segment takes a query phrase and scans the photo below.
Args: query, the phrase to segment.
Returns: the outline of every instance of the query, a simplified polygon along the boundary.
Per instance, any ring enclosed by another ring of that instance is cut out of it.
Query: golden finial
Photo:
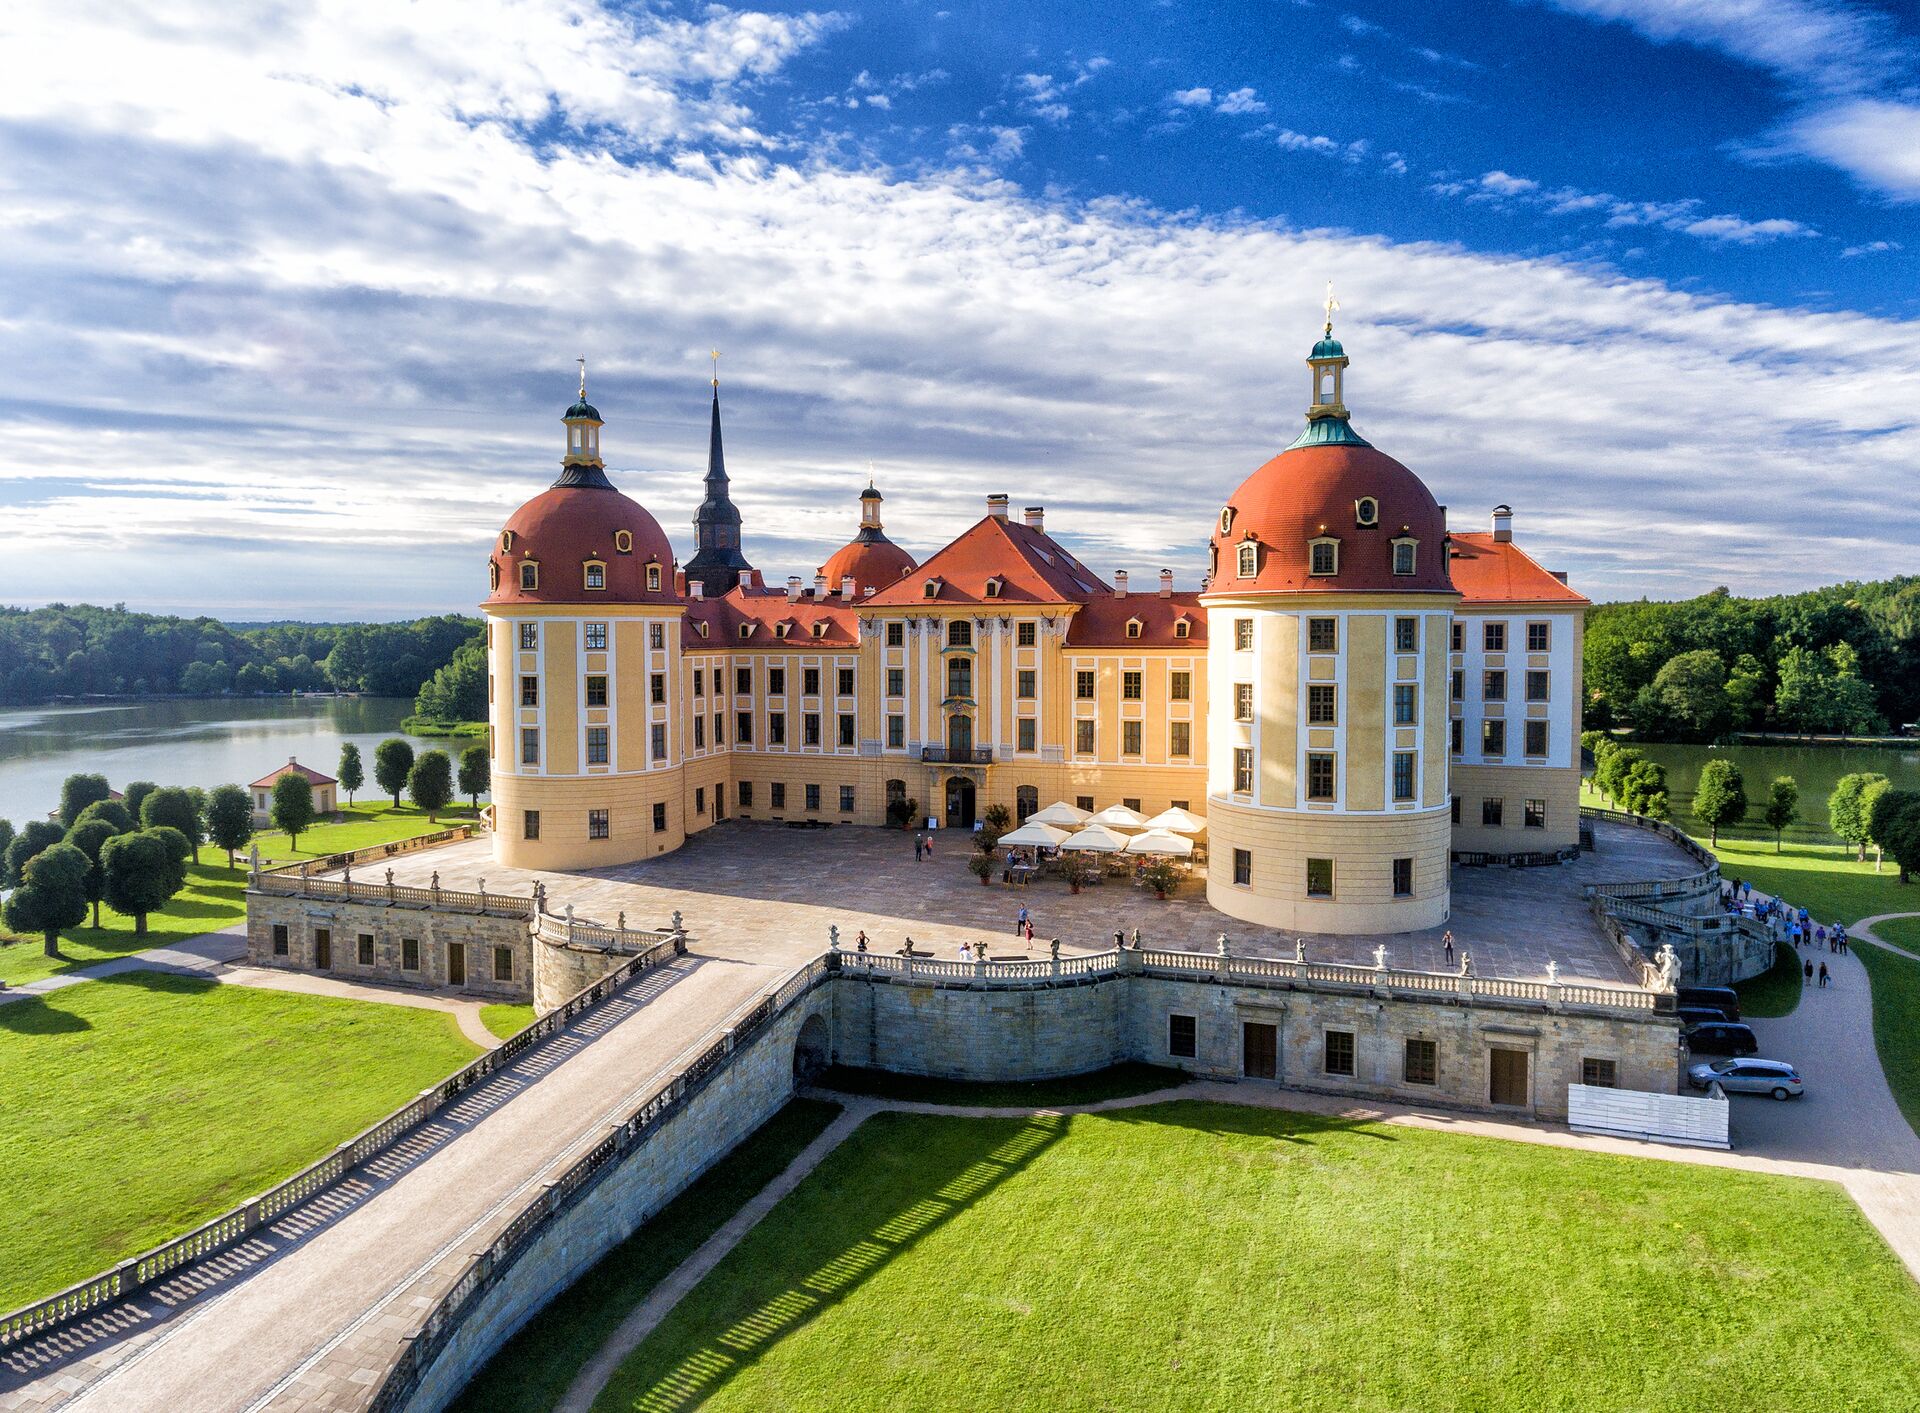
[[[713,365],[712,385],[716,390],[718,385],[717,372],[718,360],[721,352],[717,349],[713,349],[710,353]]]
[[[1327,284],[1327,290],[1325,302],[1325,336],[1332,337],[1333,315],[1340,307],[1334,296],[1333,283],[1330,279]]]
[[[584,401],[586,394],[586,361],[584,357],[577,357],[576,361],[579,366],[579,398]]]

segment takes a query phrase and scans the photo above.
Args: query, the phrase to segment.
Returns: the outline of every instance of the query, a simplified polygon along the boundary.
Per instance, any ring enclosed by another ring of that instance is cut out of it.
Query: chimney
[[[1003,520],[1008,519],[1009,497],[1005,492],[987,495],[987,507],[989,516],[996,519]]]
[[[688,586],[689,597],[694,601],[702,601],[704,597],[704,582],[695,578]]]
[[[853,575],[842,576],[840,584],[840,598],[844,601],[853,601],[856,596],[856,581]]]
[[[1568,571],[1560,570],[1554,570],[1549,572],[1553,578],[1565,586],[1568,582]]]
[[[1512,537],[1512,519],[1513,513],[1509,505],[1501,504],[1494,508],[1492,514],[1492,538],[1497,543],[1511,542]]]
[[[1162,569],[1159,576],[1160,583],[1159,592],[1160,597],[1166,598],[1171,597],[1173,590],[1173,571],[1169,569]]]
[[[790,603],[798,601],[801,596],[801,589],[802,581],[799,575],[790,575],[787,579],[787,599]]]
[[[814,599],[823,599],[826,595],[827,580],[825,574],[817,572],[814,578],[812,591]]]
[[[1124,599],[1128,593],[1128,574],[1126,570],[1115,571],[1113,578],[1113,597],[1117,599]]]
[[[1023,513],[1024,525],[1044,533],[1044,506],[1029,506],[1024,508]]]

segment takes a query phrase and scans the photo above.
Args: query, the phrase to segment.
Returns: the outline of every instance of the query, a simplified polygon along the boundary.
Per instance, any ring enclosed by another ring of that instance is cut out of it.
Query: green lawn
[[[452,1413],[543,1413],[556,1404],[580,1369],[651,1290],[781,1171],[842,1111],[837,1104],[795,1099],[531,1320],[462,1391]]]
[[[197,977],[137,971],[0,1005],[0,1309],[11,1309],[160,1243],[287,1177],[478,1054],[446,1013],[217,984]]]
[[[1875,934],[1888,943],[1920,955],[1920,916],[1896,918],[1876,925],[1874,929]]]
[[[1776,942],[1774,962],[1768,970],[1735,986],[1743,1018],[1779,1018],[1791,1014],[1800,1000],[1804,987],[1801,959],[1793,947],[1783,942]]]
[[[291,846],[285,833],[263,830],[254,840],[268,866],[318,858],[437,831],[474,821],[474,813],[464,802],[440,811],[434,820],[409,803],[394,808],[388,797],[379,797],[342,808],[340,822],[319,825],[300,834],[297,847]]]
[[[1275,1111],[1181,1102],[1090,1116],[1001,1121],[883,1114],[868,1121],[689,1295],[621,1369],[595,1409],[1049,1410],[1378,1410],[1877,1409],[1920,1407],[1920,1289],[1838,1186],[1722,1168],[1620,1157]]]
[[[1034,1108],[1077,1105],[1149,1093],[1179,1085],[1189,1077],[1181,1070],[1128,1061],[1088,1074],[1044,1081],[993,1083],[959,1081],[898,1074],[882,1070],[831,1066],[816,1081],[821,1088],[897,1101],[962,1106]]]
[[[1920,1027],[1915,1023],[1920,1014],[1920,963],[1865,942],[1855,942],[1853,950],[1867,968],[1871,987],[1874,1040],[1885,1078],[1910,1126],[1920,1134]]]
[[[496,1003],[483,1005],[480,1010],[480,1018],[483,1025],[496,1036],[503,1040],[510,1038],[531,1024],[535,1018],[534,1009],[531,1004]]]

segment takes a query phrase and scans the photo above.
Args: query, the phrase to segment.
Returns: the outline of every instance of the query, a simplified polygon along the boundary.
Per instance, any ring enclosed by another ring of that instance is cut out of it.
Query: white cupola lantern
[[[1325,307],[1326,319],[1322,338],[1314,345],[1308,361],[1312,374],[1310,403],[1307,415],[1310,420],[1349,417],[1343,394],[1343,372],[1349,361],[1340,342],[1332,336],[1332,317],[1338,306],[1329,283]]]

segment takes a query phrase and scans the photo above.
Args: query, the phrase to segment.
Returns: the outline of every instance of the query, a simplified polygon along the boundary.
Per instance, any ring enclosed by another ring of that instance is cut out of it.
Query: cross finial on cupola
[[[1333,336],[1333,315],[1340,307],[1329,280],[1324,304],[1325,320],[1322,338],[1314,346],[1307,361],[1312,371],[1312,392],[1307,416],[1310,421],[1325,419],[1347,419],[1348,413],[1343,401],[1343,371],[1349,362],[1342,346]]]
[[[1325,311],[1326,319],[1324,329],[1324,336],[1331,339],[1333,324],[1333,315],[1339,308],[1339,304],[1334,296],[1333,283],[1330,279],[1327,283],[1327,291],[1325,303]]]
[[[603,424],[599,413],[586,399],[586,361],[583,356],[576,358],[579,374],[577,399],[562,416],[567,428],[567,437],[563,468],[588,468],[597,471],[602,465],[598,444],[598,431]],[[568,484],[588,484],[592,479],[576,475]]]
[[[584,356],[580,356],[575,359],[579,367],[579,376],[578,397],[583,403],[586,396],[586,360]]]

